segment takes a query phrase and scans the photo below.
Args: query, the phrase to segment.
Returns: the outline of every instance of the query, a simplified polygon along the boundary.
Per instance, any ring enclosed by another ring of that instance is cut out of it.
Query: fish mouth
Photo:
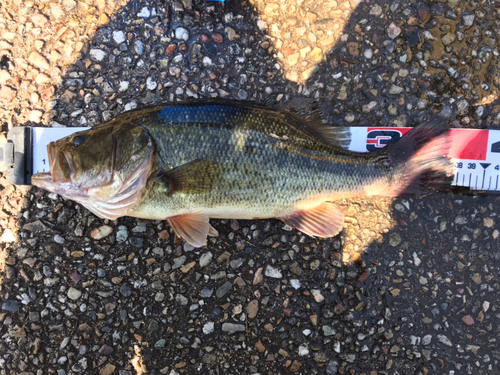
[[[54,142],[51,142],[47,147],[49,163],[50,171],[52,178],[52,183],[65,183],[69,182],[74,172],[72,165],[73,165],[70,153],[58,151],[56,146]]]

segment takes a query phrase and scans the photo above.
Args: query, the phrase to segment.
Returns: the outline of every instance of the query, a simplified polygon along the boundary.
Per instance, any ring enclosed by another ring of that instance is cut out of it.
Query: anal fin
[[[205,214],[197,213],[193,213],[191,214],[184,214],[171,217],[166,219],[174,231],[177,236],[182,238],[191,245],[195,247],[201,247],[207,245],[207,236],[217,236],[218,234],[216,230],[209,224],[209,218]]]
[[[344,214],[339,206],[331,202],[325,202],[309,210],[300,210],[289,216],[280,218],[279,219],[302,232],[311,236],[323,237],[323,238],[336,236],[343,229],[344,219]]]

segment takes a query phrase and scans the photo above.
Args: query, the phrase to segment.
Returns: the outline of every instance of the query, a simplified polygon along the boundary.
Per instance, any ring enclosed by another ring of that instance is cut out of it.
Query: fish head
[[[151,173],[155,167],[154,146],[149,133],[143,127],[127,124],[123,125],[112,123],[101,125],[85,131],[75,133],[59,140],[49,143],[47,147],[50,172],[37,174],[32,177],[32,184],[67,198],[81,203],[99,216],[112,219],[124,215],[140,197]]]

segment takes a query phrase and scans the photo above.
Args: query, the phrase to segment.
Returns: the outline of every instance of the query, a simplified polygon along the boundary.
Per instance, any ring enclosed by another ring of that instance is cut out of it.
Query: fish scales
[[[362,194],[364,185],[374,183],[385,176],[378,162],[379,157],[356,158],[359,154],[345,152],[340,157],[337,150],[321,144],[299,132],[292,133],[294,129],[273,112],[266,116],[260,111],[245,108],[218,106],[188,107],[173,108],[175,113],[168,107],[145,118],[141,125],[148,130],[156,144],[161,160],[160,169],[170,169],[194,160],[207,158],[220,163],[224,172],[217,187],[208,194],[183,194],[168,200],[163,198],[164,188],[160,182],[154,186],[158,198],[147,201],[132,210],[132,215],[155,211],[155,218],[162,219],[169,216],[167,212],[187,213],[202,209],[212,218],[235,218],[246,219],[280,217],[292,212],[297,204],[309,197],[322,195],[331,199]]]
[[[321,237],[335,236],[343,229],[342,209],[332,202],[341,198],[368,195],[396,196],[405,192],[416,193],[427,191],[428,187],[445,181],[450,175],[451,164],[447,156],[450,147],[447,127],[439,117],[421,125],[397,142],[380,152],[368,154],[350,152],[341,147],[348,139],[348,133],[343,129],[326,126],[313,117],[305,118],[288,111],[248,104],[247,103],[193,103],[157,106],[125,113],[102,125],[49,144],[48,148],[51,173],[33,175],[33,184],[79,202],[99,216],[114,219],[121,216],[131,216],[149,219],[166,219],[176,233],[194,246],[205,246],[207,235],[217,235],[208,218],[240,219],[277,218],[309,235]]]

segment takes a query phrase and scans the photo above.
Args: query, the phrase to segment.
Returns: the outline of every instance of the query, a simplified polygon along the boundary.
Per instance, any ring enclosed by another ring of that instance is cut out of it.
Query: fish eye
[[[85,138],[84,134],[79,136],[75,137],[73,141],[74,146],[77,147],[82,144]]]

